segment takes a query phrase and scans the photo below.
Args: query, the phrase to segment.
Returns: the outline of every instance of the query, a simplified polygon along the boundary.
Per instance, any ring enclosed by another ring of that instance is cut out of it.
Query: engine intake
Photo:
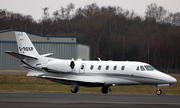
[[[70,64],[70,68],[73,69],[74,69],[75,65],[74,61],[71,61]]]

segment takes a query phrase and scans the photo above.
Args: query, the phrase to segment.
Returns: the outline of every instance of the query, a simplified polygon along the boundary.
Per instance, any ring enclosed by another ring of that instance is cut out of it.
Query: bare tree
[[[42,9],[43,11],[44,17],[43,18],[44,20],[48,19],[49,15],[48,10],[50,8],[46,7]]]
[[[146,16],[146,20],[152,21],[155,20],[155,21],[160,23],[163,22],[166,16],[167,11],[162,7],[160,5],[158,8],[157,4],[154,3],[147,6],[147,8],[146,13],[145,11]]]

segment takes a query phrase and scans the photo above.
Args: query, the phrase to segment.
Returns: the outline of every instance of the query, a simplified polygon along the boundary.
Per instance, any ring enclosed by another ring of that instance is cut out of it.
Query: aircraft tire
[[[158,95],[161,95],[162,93],[162,91],[160,89],[156,91],[157,96]]]
[[[101,91],[103,94],[107,94],[108,92],[108,87],[103,87],[101,90]]]
[[[72,93],[77,93],[78,92],[78,88],[76,86],[74,90],[71,90]]]

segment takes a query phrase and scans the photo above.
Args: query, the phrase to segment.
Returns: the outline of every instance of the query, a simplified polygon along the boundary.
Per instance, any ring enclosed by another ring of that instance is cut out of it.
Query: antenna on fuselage
[[[103,61],[99,58],[98,56],[98,60],[101,61]]]

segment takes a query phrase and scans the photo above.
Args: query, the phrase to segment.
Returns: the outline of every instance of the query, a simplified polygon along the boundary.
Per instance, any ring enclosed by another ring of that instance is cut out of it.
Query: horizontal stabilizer
[[[25,55],[14,52],[10,51],[6,51],[5,53],[6,53],[17,58],[22,60],[23,59],[33,59],[37,60],[37,58]]]
[[[54,53],[47,53],[49,54],[44,54],[40,56],[47,57],[54,55]]]

